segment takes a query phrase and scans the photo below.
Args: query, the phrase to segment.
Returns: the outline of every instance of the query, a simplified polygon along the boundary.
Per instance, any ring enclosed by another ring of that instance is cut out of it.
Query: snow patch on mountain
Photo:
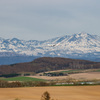
[[[53,56],[70,57],[85,57],[90,55],[94,57],[100,57],[100,37],[95,35],[91,35],[87,33],[83,32],[75,34],[74,34],[70,36],[66,35],[64,36],[58,37],[51,39],[43,41],[31,40],[27,41],[23,40],[20,40],[16,38],[10,39],[6,39],[0,38],[0,52],[10,52],[23,55],[34,56]]]

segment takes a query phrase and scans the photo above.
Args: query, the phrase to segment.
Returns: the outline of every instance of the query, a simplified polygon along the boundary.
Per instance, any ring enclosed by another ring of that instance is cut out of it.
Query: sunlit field
[[[67,76],[58,76],[60,77],[56,76],[51,77],[45,76],[28,76],[30,77],[42,79],[49,80],[62,79],[66,79],[70,77],[71,78],[81,80],[82,79],[87,80],[100,79],[100,72],[90,72],[86,73],[81,73],[71,74]]]
[[[59,86],[61,87],[55,86],[57,87],[28,87],[24,88],[26,87],[22,88],[0,88],[0,100],[14,100],[18,98],[20,99],[18,100],[40,100],[42,94],[46,91],[48,91],[50,93],[50,97],[54,99],[55,100],[100,100],[100,86],[65,86],[67,87],[63,86]]]

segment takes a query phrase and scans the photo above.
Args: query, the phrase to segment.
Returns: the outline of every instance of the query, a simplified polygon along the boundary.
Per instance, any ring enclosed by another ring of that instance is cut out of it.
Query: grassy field
[[[43,79],[36,78],[26,77],[15,77],[11,78],[2,78],[2,80],[11,81],[46,81]]]
[[[100,69],[97,69],[96,72],[100,72]]]
[[[0,88],[0,100],[15,100],[15,98],[19,98],[21,100],[40,100],[42,94],[46,91],[48,91],[50,94],[51,98],[53,98],[55,100],[100,100],[100,86],[65,86],[67,87],[63,86],[59,86],[61,87],[33,87],[27,88],[29,87],[25,88]]]

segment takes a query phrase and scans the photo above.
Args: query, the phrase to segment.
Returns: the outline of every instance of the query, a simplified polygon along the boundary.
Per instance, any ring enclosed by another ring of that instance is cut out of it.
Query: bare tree
[[[50,95],[47,91],[45,92],[44,92],[41,98],[41,100],[50,100]]]

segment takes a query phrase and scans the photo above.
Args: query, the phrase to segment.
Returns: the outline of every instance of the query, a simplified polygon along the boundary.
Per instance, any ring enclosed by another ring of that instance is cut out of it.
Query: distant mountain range
[[[20,40],[16,38],[10,39],[6,39],[0,38],[0,57],[12,57],[21,56],[26,57],[30,56],[46,57],[63,57],[67,58],[82,59],[96,61],[100,61],[100,37],[96,35],[91,35],[87,33],[81,32],[81,33],[70,35],[72,36],[67,35],[59,37],[58,37],[51,39],[42,41],[34,40],[24,41],[26,40]],[[34,59],[29,59],[32,60]]]

